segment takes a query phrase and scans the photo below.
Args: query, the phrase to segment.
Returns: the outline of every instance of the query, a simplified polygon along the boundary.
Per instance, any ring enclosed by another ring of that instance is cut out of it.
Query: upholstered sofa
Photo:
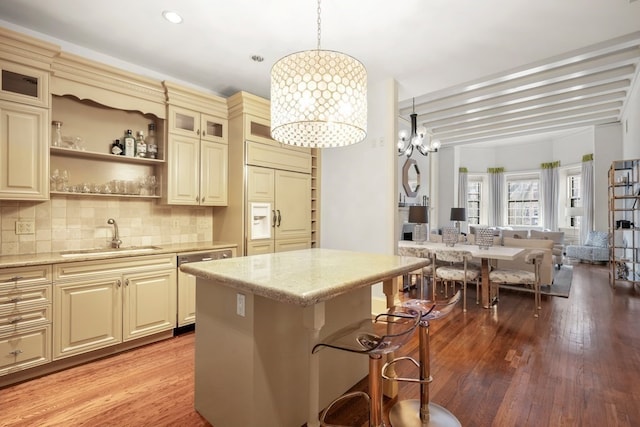
[[[590,231],[584,244],[585,245],[568,245],[566,248],[566,257],[579,260],[582,262],[608,262],[609,257],[608,238],[608,233],[601,231]]]

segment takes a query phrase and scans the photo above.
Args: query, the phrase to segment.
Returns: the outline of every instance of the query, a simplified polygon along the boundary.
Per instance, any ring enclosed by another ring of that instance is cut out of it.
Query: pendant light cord
[[[318,0],[317,5],[318,3],[317,10],[317,49],[319,52],[321,44],[321,0]]]

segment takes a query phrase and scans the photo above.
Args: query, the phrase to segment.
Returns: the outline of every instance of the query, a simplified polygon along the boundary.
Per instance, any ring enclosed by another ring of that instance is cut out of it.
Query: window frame
[[[566,206],[570,208],[575,207],[582,207],[581,193],[581,189],[582,181],[581,171],[575,171],[567,174],[566,179],[566,189],[567,193],[566,198]],[[569,216],[567,225],[572,228],[580,229],[581,217]],[[576,181],[576,177],[578,181],[577,189],[572,187],[572,183]],[[573,190],[577,192],[577,195],[573,194]]]
[[[467,213],[467,220],[469,225],[478,225],[482,224],[483,214],[484,191],[483,186],[483,180],[476,177],[477,178],[468,177],[467,182],[467,207],[466,205]],[[472,186],[477,187],[477,192],[472,192]],[[477,194],[477,200],[472,199],[472,194]],[[477,218],[477,222],[472,221],[473,218]],[[474,209],[470,206],[474,204]],[[477,212],[477,216],[473,214]]]
[[[541,188],[541,178],[540,173],[528,173],[524,174],[511,174],[505,176],[504,189],[504,210],[505,226],[526,228],[527,227],[543,227],[544,221],[542,210],[540,195]],[[537,215],[520,216],[523,218],[522,223],[512,222],[509,214],[511,201],[510,198],[509,185],[516,181],[527,181],[536,182],[537,186],[537,199],[529,199],[515,200],[512,202],[525,203],[535,203],[535,207],[534,211],[537,211]],[[528,223],[525,219],[529,219]]]

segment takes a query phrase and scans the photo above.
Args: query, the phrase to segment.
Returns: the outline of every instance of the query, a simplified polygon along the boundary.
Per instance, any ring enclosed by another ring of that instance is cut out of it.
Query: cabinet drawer
[[[27,287],[20,289],[0,292],[0,314],[12,313],[36,307],[41,307],[51,303],[52,287],[51,283],[46,285],[39,285]]]
[[[311,158],[310,151],[295,150],[249,141],[247,141],[247,158],[246,163],[250,165],[262,166],[277,169],[306,173],[311,173]]]
[[[155,255],[105,260],[87,261],[83,261],[70,263],[56,264],[53,267],[53,273],[54,281],[71,280],[94,275],[121,273],[125,273],[132,270],[139,271],[143,271],[170,268],[176,268],[176,253],[169,254]]]
[[[8,334],[0,334],[0,376],[49,362],[51,359],[51,329],[50,324],[42,327],[25,330],[18,333]]]
[[[51,323],[51,305],[6,313],[0,312],[0,334],[11,333],[33,327],[45,325]]]
[[[42,266],[24,267],[20,267],[0,269],[0,292],[7,290],[16,289],[24,285],[43,284],[51,282],[52,270],[50,265],[40,265]]]

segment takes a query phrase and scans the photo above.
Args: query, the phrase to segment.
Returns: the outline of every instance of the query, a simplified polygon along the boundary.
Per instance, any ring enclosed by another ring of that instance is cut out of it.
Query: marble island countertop
[[[172,244],[159,244],[152,249],[144,252],[127,251],[126,248],[120,252],[112,251],[108,248],[104,248],[105,253],[81,254],[71,257],[67,256],[63,256],[64,252],[57,252],[33,254],[9,255],[0,255],[0,268],[21,267],[33,265],[54,264],[66,262],[72,262],[92,260],[100,260],[116,258],[174,253],[181,253],[216,250],[219,249],[236,248],[237,244],[216,241],[218,242],[203,242]]]
[[[182,265],[181,270],[192,275],[282,302],[305,306],[309,306],[334,297],[354,289],[401,275],[405,272],[421,268],[429,263],[428,259],[326,249],[308,249],[296,251],[259,255]]]

